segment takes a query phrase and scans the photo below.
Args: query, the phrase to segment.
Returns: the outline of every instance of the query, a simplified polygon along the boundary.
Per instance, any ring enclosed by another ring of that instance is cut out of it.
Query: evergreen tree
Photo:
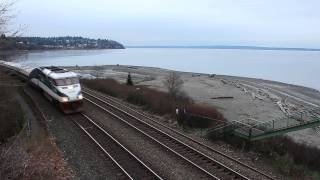
[[[131,79],[131,74],[129,72],[127,79],[127,85],[132,86],[133,86],[132,77]]]

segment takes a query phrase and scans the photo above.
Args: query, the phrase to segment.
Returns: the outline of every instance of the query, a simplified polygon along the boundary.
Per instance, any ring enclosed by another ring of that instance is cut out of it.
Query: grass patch
[[[38,135],[37,139],[31,139],[25,136],[19,136],[15,141],[13,145],[7,146],[0,146],[0,179],[65,179],[73,179],[73,174],[72,170],[68,168],[67,164],[64,160],[61,153],[54,143],[45,135]]]

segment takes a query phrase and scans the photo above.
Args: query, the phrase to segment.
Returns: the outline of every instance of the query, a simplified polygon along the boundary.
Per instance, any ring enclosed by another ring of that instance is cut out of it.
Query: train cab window
[[[33,69],[35,70],[31,71],[30,76],[30,78],[38,78],[39,71],[37,70],[39,69]]]
[[[73,78],[58,79],[56,79],[54,80],[56,85],[59,86],[63,86],[77,84],[79,83],[79,78],[77,77],[71,77]]]
[[[44,83],[45,82],[45,78],[44,74],[40,73],[39,72],[39,77],[40,81]]]
[[[73,85],[74,84],[79,84],[79,79],[80,78],[76,77],[71,79]]]
[[[48,83],[50,86],[51,87],[55,85],[55,82],[52,78],[48,77],[47,78]]]

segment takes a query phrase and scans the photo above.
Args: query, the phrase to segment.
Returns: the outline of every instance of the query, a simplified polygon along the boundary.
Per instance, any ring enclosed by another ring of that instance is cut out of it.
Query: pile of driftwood
[[[250,94],[254,100],[255,99],[263,100],[266,98],[267,98],[274,102],[280,109],[284,114],[289,115],[290,115],[290,110],[291,108],[295,108],[294,105],[287,103],[287,98],[285,97],[283,98],[271,93],[267,90],[269,88],[264,89],[258,88],[245,84],[241,83],[237,81],[231,81],[223,79],[221,79],[221,82],[224,84],[229,84],[234,86],[238,88],[246,94]],[[217,97],[215,98],[211,98],[213,99],[234,98],[232,97]]]

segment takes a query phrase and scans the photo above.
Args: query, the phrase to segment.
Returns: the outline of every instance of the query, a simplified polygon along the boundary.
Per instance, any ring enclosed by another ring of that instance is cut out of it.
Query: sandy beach
[[[217,108],[225,117],[228,121],[237,120],[251,124],[269,121],[275,119],[282,118],[297,111],[307,108],[315,108],[320,106],[320,91],[305,87],[287,84],[279,82],[251,78],[220,75],[185,72],[178,72],[184,81],[183,90],[198,103],[203,103]],[[66,67],[69,69],[77,72],[85,78],[113,78],[121,82],[125,82],[129,71],[131,73],[134,83],[140,85],[145,85],[156,89],[165,91],[163,85],[163,81],[169,70],[159,68],[134,66],[112,65],[98,66]],[[286,134],[298,142],[304,143],[316,146],[320,148],[320,128],[310,128]]]

